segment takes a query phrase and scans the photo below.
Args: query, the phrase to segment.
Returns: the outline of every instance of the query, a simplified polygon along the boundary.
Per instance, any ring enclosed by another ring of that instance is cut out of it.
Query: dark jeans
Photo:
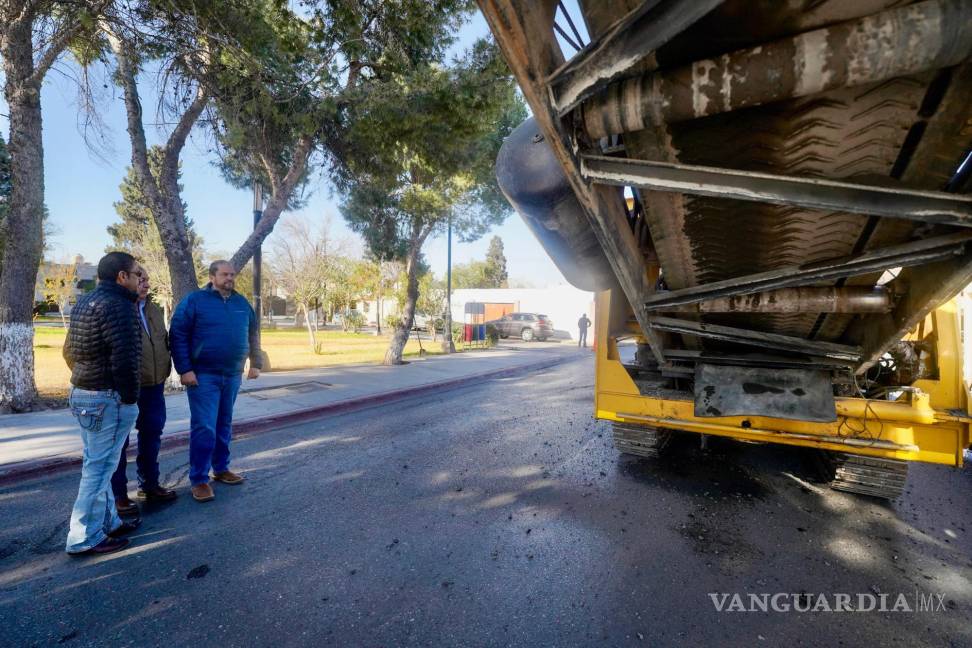
[[[228,471],[230,460],[230,451],[229,446],[232,435],[232,417],[234,404],[241,385],[242,375],[225,376],[214,374],[197,374],[198,386],[187,387],[191,418],[190,445],[190,482],[193,486],[209,482],[209,474],[211,467],[214,472]]]
[[[581,347],[581,346],[586,347],[587,337],[587,329],[585,328],[583,329],[579,329],[579,339],[578,346]]]
[[[158,487],[159,473],[158,456],[161,444],[161,437],[166,420],[166,410],[164,394],[164,382],[158,385],[141,388],[138,403],[138,415],[135,425],[138,442],[136,463],[138,484],[140,489]],[[116,470],[111,479],[112,490],[116,498],[127,498],[127,450],[130,442],[126,438]]]

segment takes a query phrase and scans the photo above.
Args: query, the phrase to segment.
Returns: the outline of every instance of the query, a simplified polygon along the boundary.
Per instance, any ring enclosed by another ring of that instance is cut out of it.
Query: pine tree
[[[406,275],[406,302],[385,357],[385,364],[399,364],[412,326],[418,297],[422,248],[429,237],[443,233],[450,222],[454,236],[465,242],[476,240],[510,213],[495,180],[494,162],[503,139],[523,118],[525,110],[517,95],[515,83],[495,47],[487,41],[479,41],[451,65],[423,62],[386,78],[377,78],[367,85],[368,95],[348,109],[348,123],[342,132],[348,143],[332,173],[342,199],[341,210],[350,228],[362,235],[371,252],[404,262]]]
[[[504,247],[502,239],[498,236],[493,236],[489,244],[486,260],[485,274],[487,287],[494,288],[504,288],[508,286],[508,274],[506,264],[506,258],[504,254]]]
[[[106,251],[120,250],[132,254],[147,271],[150,278],[151,292],[167,313],[172,311],[174,294],[167,260],[161,237],[134,170],[129,166],[126,176],[119,187],[122,199],[113,205],[121,221],[106,228],[112,240]],[[193,252],[193,257],[197,269],[202,267],[202,240],[194,232],[192,220],[187,217],[185,221]],[[160,147],[153,147],[148,154],[154,173],[161,165],[163,152]],[[183,214],[187,208],[183,203]]]

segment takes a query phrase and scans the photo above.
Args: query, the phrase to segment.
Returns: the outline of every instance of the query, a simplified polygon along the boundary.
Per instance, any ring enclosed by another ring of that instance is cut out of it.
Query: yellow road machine
[[[621,452],[654,457],[674,431],[817,448],[833,460],[834,487],[891,499],[901,492],[910,460],[960,466],[970,438],[959,315],[954,298],[972,279],[972,199],[967,195],[972,167],[972,0],[580,0],[573,15],[553,0],[479,0],[479,5],[534,114],[508,137],[497,161],[497,176],[507,196],[571,284],[596,293],[596,417],[613,421],[615,442]]]

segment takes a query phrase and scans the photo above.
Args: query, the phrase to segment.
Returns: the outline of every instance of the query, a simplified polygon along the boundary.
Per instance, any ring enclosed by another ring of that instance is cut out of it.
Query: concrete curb
[[[325,415],[338,414],[374,407],[441,390],[451,390],[479,381],[504,377],[544,369],[572,359],[571,355],[512,367],[504,368],[473,375],[352,398],[281,414],[245,419],[233,423],[233,437],[249,436],[310,421]],[[40,458],[17,463],[5,468],[0,468],[0,486],[39,476],[53,474],[81,464],[83,458],[79,455]],[[174,432],[166,432],[162,439],[162,450],[187,446],[190,432],[187,428]],[[134,459],[134,451],[130,451],[130,456]]]

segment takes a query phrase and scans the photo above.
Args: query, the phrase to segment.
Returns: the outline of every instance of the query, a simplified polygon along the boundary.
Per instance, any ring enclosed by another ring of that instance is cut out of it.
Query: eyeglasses
[[[142,270],[137,270],[135,271],[131,271],[126,274],[133,275],[134,275],[140,278],[146,277]]]

